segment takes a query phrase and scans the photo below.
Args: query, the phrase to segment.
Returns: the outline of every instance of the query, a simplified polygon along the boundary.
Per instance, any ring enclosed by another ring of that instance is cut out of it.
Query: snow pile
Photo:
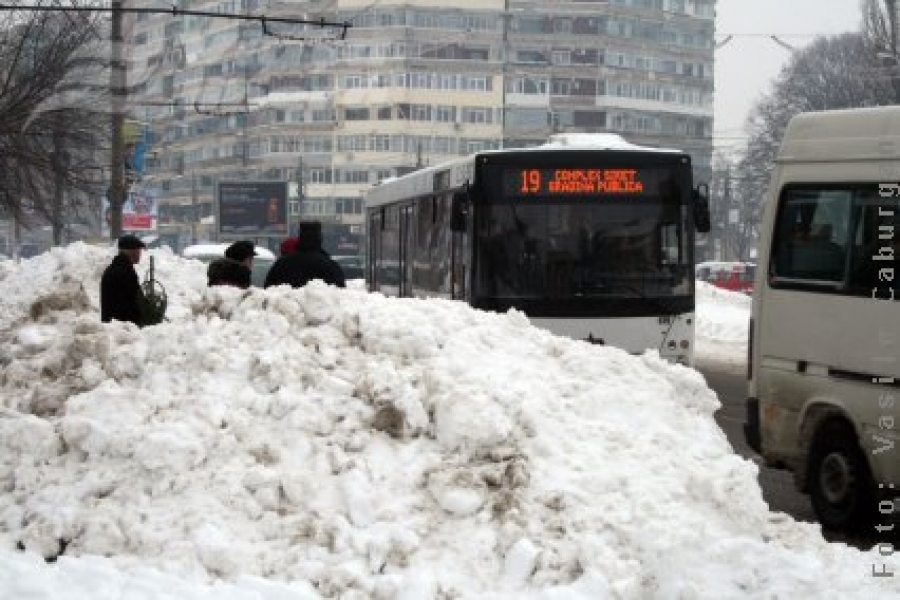
[[[714,365],[743,369],[746,363],[749,324],[752,310],[752,297],[746,294],[726,290],[698,280],[696,284],[697,298],[695,340],[695,358],[698,365]]]
[[[314,283],[301,290],[205,289],[202,266],[156,250],[157,270],[173,301],[169,322],[147,329],[98,322],[96,289],[108,252],[75,245],[7,272],[2,288],[19,287],[17,304],[5,301],[0,333],[0,597],[50,597],[59,589],[73,597],[362,598],[615,598],[900,597],[896,582],[871,577],[872,564],[884,559],[823,541],[816,528],[768,512],[756,483],[756,466],[735,455],[711,416],[719,404],[696,371],[663,362],[652,353],[638,359],[618,350],[555,337],[531,326],[520,313],[484,314],[455,302],[388,299],[356,289],[340,290]],[[58,562],[47,567],[35,554]]]

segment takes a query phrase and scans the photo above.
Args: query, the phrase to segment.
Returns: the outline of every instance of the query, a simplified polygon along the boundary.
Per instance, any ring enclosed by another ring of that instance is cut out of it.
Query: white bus
[[[761,231],[750,340],[747,440],[769,464],[790,469],[800,490],[808,492],[819,521],[828,529],[857,529],[892,512],[894,489],[900,489],[900,414],[896,400],[900,395],[900,294],[897,277],[900,273],[900,106],[802,114],[792,119],[784,136],[768,192]]]
[[[694,228],[709,229],[707,197],[693,189],[690,157],[685,152],[637,147],[614,135],[556,135],[547,144],[534,148],[483,152],[387,181],[373,188],[366,198],[368,246],[366,271],[367,289],[390,295],[461,299],[482,310],[521,310],[536,324],[562,335],[639,352],[654,348],[669,360],[692,363],[694,310]]]

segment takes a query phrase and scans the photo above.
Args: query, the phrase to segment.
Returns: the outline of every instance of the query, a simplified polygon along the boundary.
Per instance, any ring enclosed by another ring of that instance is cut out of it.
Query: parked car
[[[364,257],[357,255],[337,255],[332,257],[341,267],[343,271],[345,279],[364,279]]]
[[[266,276],[276,258],[274,254],[269,250],[260,246],[256,246],[255,250],[257,255],[254,259],[251,271],[251,282],[253,286],[263,288]],[[219,244],[197,244],[186,247],[182,252],[182,257],[195,259],[208,263],[215,259],[224,257],[225,251],[230,244],[228,243],[223,243]]]
[[[696,266],[696,278],[720,288],[752,295],[756,268],[755,263],[709,261],[701,263]]]

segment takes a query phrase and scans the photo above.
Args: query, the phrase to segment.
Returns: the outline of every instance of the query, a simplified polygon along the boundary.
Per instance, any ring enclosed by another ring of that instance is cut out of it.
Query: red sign
[[[122,218],[122,229],[127,230],[145,230],[154,229],[153,216],[148,214],[133,214],[123,213]]]

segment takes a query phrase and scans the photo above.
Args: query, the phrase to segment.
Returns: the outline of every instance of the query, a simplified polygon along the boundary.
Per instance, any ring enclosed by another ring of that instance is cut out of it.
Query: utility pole
[[[191,178],[192,176],[191,185],[191,201],[192,211],[191,234],[191,244],[193,245],[197,244],[197,229],[200,218],[198,212],[198,201],[197,192],[196,173],[195,169],[192,169]]]
[[[302,220],[303,210],[303,203],[305,195],[304,188],[303,165],[303,161],[302,157],[298,157],[298,164],[296,176],[297,182],[297,221]],[[289,225],[288,230],[290,235],[290,227]],[[299,223],[298,225],[298,233],[299,231]]]
[[[507,102],[507,89],[509,54],[509,37],[508,33],[510,26],[510,20],[511,16],[509,6],[509,0],[505,0],[503,10],[502,51],[501,79],[502,83],[501,118],[501,131],[500,150],[506,148]]]
[[[122,210],[126,197],[124,162],[124,147],[123,130],[126,93],[126,71],[123,54],[123,0],[111,0],[111,55],[110,76],[111,124],[110,181],[108,196],[110,207],[110,233],[113,240],[122,234]]]

